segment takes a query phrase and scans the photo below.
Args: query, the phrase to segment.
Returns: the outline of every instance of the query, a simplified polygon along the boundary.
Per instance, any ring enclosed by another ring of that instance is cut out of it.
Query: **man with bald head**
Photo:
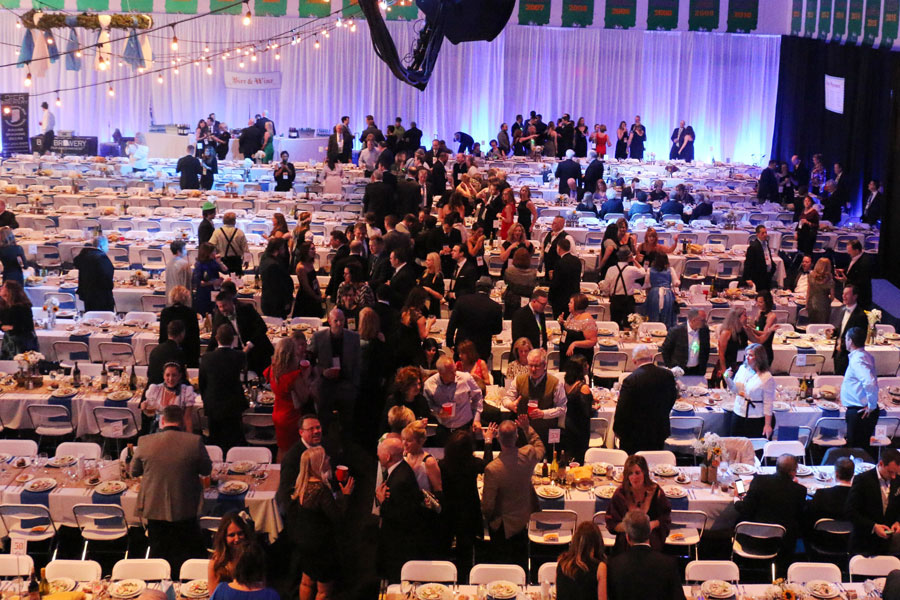
[[[613,423],[615,433],[619,437],[621,449],[631,454],[643,450],[663,450],[666,438],[670,435],[670,412],[677,398],[677,389],[674,375],[667,369],[652,364],[656,351],[656,347],[648,344],[640,344],[633,349],[633,358],[634,370],[623,381]]]
[[[328,314],[328,328],[319,330],[314,333],[309,348],[310,360],[315,364],[319,382],[318,398],[316,399],[317,411],[323,421],[323,428],[327,428],[333,412],[337,411],[343,435],[350,435],[352,431],[353,408],[357,397],[360,378],[360,338],[358,333],[345,328],[346,320],[342,311],[334,307]]]
[[[544,458],[545,448],[538,435],[530,425],[527,415],[520,415],[517,421],[503,421],[498,428],[498,440],[501,448],[500,455],[485,467],[482,503],[482,512],[490,530],[491,550],[491,560],[495,562],[521,565],[527,569],[527,526],[531,513],[539,509],[531,481],[535,465]],[[524,433],[527,442],[522,448],[517,448],[518,428]]]
[[[15,229],[19,227],[14,214],[6,209],[6,204],[4,200],[0,200],[0,227],[8,227]]]
[[[413,470],[403,458],[403,444],[398,438],[386,438],[377,448],[379,467],[376,480],[375,498],[372,513],[380,518],[378,558],[379,573],[391,582],[399,581],[401,568],[406,561],[419,557],[424,541],[422,495]]]

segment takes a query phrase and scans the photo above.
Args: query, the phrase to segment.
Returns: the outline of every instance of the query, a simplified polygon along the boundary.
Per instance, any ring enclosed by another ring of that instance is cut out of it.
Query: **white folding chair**
[[[481,585],[490,583],[494,581],[501,580],[509,581],[517,585],[525,585],[527,581],[525,571],[520,565],[498,564],[479,564],[472,567],[469,574],[469,581],[470,585]]]
[[[41,504],[1,504],[0,509],[0,520],[8,533],[6,534],[12,539],[25,539],[28,543],[41,542],[53,539],[57,533],[57,527],[47,507]]]
[[[123,366],[135,365],[135,357],[133,348],[130,343],[116,342],[99,342],[99,348],[102,361],[108,363],[117,363]]]
[[[47,578],[51,581],[58,578],[69,578],[79,582],[89,582],[101,579],[102,575],[102,569],[98,562],[91,560],[75,560],[57,559],[49,562],[46,567],[46,572]]]
[[[609,531],[606,526],[606,511],[598,511],[593,515],[592,520],[593,524],[599,529],[605,548],[608,550],[614,547],[616,542],[616,535],[610,532]]]
[[[118,580],[134,578],[152,581],[158,581],[167,579],[171,579],[171,569],[169,563],[163,559],[124,559],[117,562],[113,567],[111,579]]]
[[[698,443],[703,434],[704,422],[703,418],[692,416],[670,416],[670,435],[665,441],[665,447],[669,450],[676,454],[689,455],[695,460],[695,455],[693,451],[694,445]]]
[[[99,444],[92,442],[65,442],[60,444],[56,447],[55,456],[65,456],[70,455],[87,459],[96,460],[101,458],[101,448]]]
[[[803,443],[797,440],[787,440],[783,441],[770,441],[764,445],[762,460],[764,464],[767,458],[772,458],[776,459],[783,454],[789,454],[799,458],[801,461],[805,462],[806,449]]]
[[[538,582],[540,583],[547,582],[554,585],[556,582],[557,562],[548,562],[541,565],[538,570]]]
[[[811,581],[818,580],[822,580],[834,583],[840,583],[842,579],[841,569],[834,564],[813,562],[797,562],[790,565],[787,572],[787,581],[790,583],[799,583],[804,584]]]
[[[636,454],[644,457],[647,463],[648,467],[652,471],[656,465],[664,464],[676,465],[676,458],[674,452],[663,450],[661,451],[638,451]]]
[[[778,554],[778,547],[785,534],[786,530],[782,525],[744,521],[737,524],[733,532],[732,559],[736,555],[746,559],[761,560],[767,560],[774,559]],[[739,536],[745,536],[753,539],[769,547],[770,551],[763,550],[755,551],[748,548],[740,541]]]
[[[142,312],[160,313],[166,306],[167,299],[165,295],[143,295],[141,298],[141,304]]]
[[[839,417],[821,417],[815,423],[809,443],[815,446],[826,448],[847,446],[846,433],[846,419]]]
[[[205,447],[212,463],[219,463],[224,462],[224,457],[222,448],[216,445],[206,445]]]
[[[72,508],[76,523],[84,542],[82,554],[82,560],[86,558],[89,542],[108,542],[128,538],[128,527],[124,511],[121,506],[113,504],[76,504]],[[117,577],[113,577],[117,579],[128,578],[128,576]]]
[[[181,566],[179,575],[179,579],[183,582],[199,579],[207,579],[208,575],[209,559],[188,559]]]
[[[415,582],[425,582],[448,583],[455,584],[457,581],[457,568],[451,561],[444,561],[412,560],[414,561],[408,561],[402,566],[400,577],[401,581]]]
[[[868,578],[885,577],[892,571],[900,568],[900,558],[893,556],[885,555],[868,557],[860,555],[857,555],[850,558],[849,565],[849,571],[850,581],[854,582],[854,575],[864,579]]]
[[[553,545],[566,545],[571,541],[578,518],[577,513],[570,510],[541,510],[531,514],[528,525],[529,551],[530,544]],[[557,539],[553,541],[544,540],[544,535],[547,531],[557,534]]]
[[[259,413],[247,411],[242,414],[241,421],[245,441],[252,446],[273,446],[276,442],[274,428],[273,415],[270,413]]]
[[[609,430],[609,422],[606,418],[598,417],[591,417],[590,422],[589,447],[592,448],[601,448],[605,446],[607,437]]]
[[[685,570],[685,582],[703,582],[714,579],[736,582],[740,581],[740,571],[738,565],[732,561],[718,560],[694,560],[687,564]]]
[[[796,355],[792,357],[788,373],[792,376],[796,377],[805,376],[815,376],[821,373],[825,360],[824,355],[814,354],[804,354],[804,359],[798,360],[800,355]],[[805,359],[805,365],[797,364]]]
[[[88,311],[84,313],[83,318],[84,320],[97,319],[104,321],[113,322],[116,318],[116,313],[112,311]]]
[[[198,519],[198,523],[202,532],[204,532],[207,544],[207,550],[211,553],[213,552],[212,545],[214,539],[221,522],[221,517],[206,516],[202,516]]]
[[[624,352],[612,351],[599,351],[594,354],[592,364],[592,373],[594,377],[605,379],[615,379],[624,373],[628,362],[628,354]]]
[[[39,442],[45,437],[58,437],[70,435],[74,433],[74,426],[69,409],[65,406],[54,404],[32,404],[27,406],[27,411],[28,415],[36,434],[40,437]]]
[[[75,362],[90,362],[90,356],[89,345],[83,342],[57,341],[52,343],[53,352],[57,361],[61,363],[61,366],[73,368]]]
[[[34,569],[34,563],[32,557],[28,555],[22,555],[0,554],[0,578],[9,579],[19,577],[27,577],[31,575]]]
[[[5,453],[14,456],[32,457],[37,455],[38,451],[38,443],[32,440],[0,440],[0,453]]]
[[[618,449],[600,448],[589,448],[585,454],[585,464],[604,462],[616,466],[623,466],[628,457],[627,452]]]
[[[691,556],[693,550],[693,558],[698,560],[698,547],[706,527],[707,516],[705,512],[697,510],[671,510],[671,516],[672,528],[665,542],[667,546],[687,549],[687,557]]]
[[[104,448],[107,440],[115,440],[117,453],[120,449],[120,441],[136,437],[140,432],[133,412],[129,408],[97,406],[92,410],[99,433],[104,440]]]
[[[141,268],[148,271],[163,271],[166,267],[166,261],[164,252],[159,249],[142,249],[138,251],[141,263]]]
[[[233,447],[226,453],[225,462],[230,463],[241,461],[252,461],[261,464],[267,464],[271,463],[272,459],[271,451],[267,448],[263,447]]]

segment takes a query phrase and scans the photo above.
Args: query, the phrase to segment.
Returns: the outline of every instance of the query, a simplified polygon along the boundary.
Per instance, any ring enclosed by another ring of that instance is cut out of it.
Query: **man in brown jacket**
[[[538,435],[530,426],[527,415],[520,415],[517,422],[503,421],[498,428],[498,438],[501,448],[499,457],[489,463],[485,469],[482,503],[482,512],[489,526],[491,543],[491,558],[497,563],[518,564],[527,569],[527,527],[531,513],[539,509],[537,500],[531,481],[535,465],[544,458],[545,448]],[[518,434],[517,425],[524,431],[527,443],[520,448],[516,447]]]

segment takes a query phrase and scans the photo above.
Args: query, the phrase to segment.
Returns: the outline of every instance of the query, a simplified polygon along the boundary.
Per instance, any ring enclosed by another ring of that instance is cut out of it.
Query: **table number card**
[[[561,430],[558,428],[548,430],[548,443],[553,444],[560,443],[561,434]]]
[[[795,366],[806,366],[807,364],[807,355],[802,353],[798,353],[796,356]]]
[[[115,481],[121,479],[121,471],[119,461],[111,461],[110,463],[103,466],[99,472],[100,481]]]
[[[27,555],[27,539],[19,538],[11,538],[10,543],[10,555]]]
[[[887,425],[876,425],[875,430],[874,436],[877,438],[883,438],[887,437]]]

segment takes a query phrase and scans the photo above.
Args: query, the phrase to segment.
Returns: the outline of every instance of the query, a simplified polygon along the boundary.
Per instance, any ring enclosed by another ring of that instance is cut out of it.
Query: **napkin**
[[[59,592],[47,595],[43,597],[43,600],[85,600],[85,593],[82,591],[72,591],[70,592]]]
[[[40,492],[29,491],[24,489],[20,494],[20,503],[25,504],[41,504],[49,508],[49,496],[53,489]]]
[[[544,498],[539,496],[539,505],[541,510],[561,510],[565,509],[565,499],[563,495],[558,498]]]

